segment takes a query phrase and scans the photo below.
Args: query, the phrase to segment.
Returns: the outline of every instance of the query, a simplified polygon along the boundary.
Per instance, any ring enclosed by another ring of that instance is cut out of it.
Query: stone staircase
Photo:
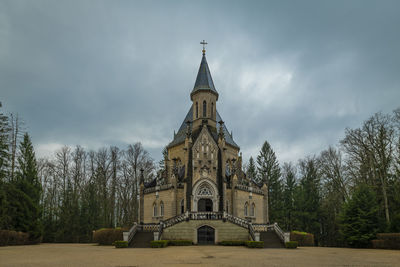
[[[149,248],[150,246],[150,242],[154,240],[154,233],[152,232],[142,231],[138,231],[134,236],[131,241],[129,245],[129,247],[136,248]]]
[[[284,248],[283,242],[282,241],[278,236],[275,231],[274,231],[268,230],[270,231],[260,232],[260,241],[264,241],[264,248]]]

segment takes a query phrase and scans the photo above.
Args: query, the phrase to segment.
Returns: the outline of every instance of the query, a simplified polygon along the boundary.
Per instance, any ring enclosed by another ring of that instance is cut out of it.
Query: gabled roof
[[[198,73],[193,90],[192,89],[191,96],[195,93],[195,92],[203,90],[208,90],[216,94],[218,99],[218,93],[215,88],[211,75],[205,55],[206,54],[203,54],[201,63],[199,69]]]
[[[186,137],[186,133],[187,123],[185,122],[189,121],[190,123],[190,127],[192,126],[193,112],[193,106],[191,106],[177,133],[175,134],[174,139],[167,147],[172,147],[179,144],[184,142]],[[239,148],[239,147],[235,142],[229,132],[225,124],[223,126],[223,130],[225,138],[226,143],[234,147]],[[217,127],[217,132],[214,136],[212,133],[212,135],[217,143],[218,138],[219,128],[219,127]],[[221,121],[222,119],[217,110],[216,113],[216,118],[217,122]]]

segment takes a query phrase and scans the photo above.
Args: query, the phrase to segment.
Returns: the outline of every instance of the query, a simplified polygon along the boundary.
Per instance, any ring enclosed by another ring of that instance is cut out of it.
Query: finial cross
[[[205,45],[209,44],[204,40],[201,42],[199,43],[203,45],[203,50],[205,50]]]

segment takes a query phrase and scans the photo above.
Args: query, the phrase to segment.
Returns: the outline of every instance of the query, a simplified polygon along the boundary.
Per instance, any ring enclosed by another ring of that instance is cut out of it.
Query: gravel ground
[[[0,266],[86,266],[128,267],[139,266],[187,266],[191,265],[200,266],[249,266],[253,267],[260,266],[400,266],[400,250],[383,250],[336,248],[304,247],[293,250],[283,249],[250,249],[243,247],[203,246],[175,247],[169,247],[161,249],[143,249],[138,248],[116,249],[110,246],[99,246],[92,244],[39,244],[41,245],[0,247]]]

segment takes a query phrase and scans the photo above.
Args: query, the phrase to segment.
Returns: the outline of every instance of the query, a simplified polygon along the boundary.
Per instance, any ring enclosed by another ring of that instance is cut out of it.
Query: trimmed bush
[[[293,249],[297,248],[298,244],[298,242],[296,241],[290,241],[285,243],[285,247],[289,249]]]
[[[128,243],[127,241],[123,241],[119,240],[114,242],[115,248],[126,248],[128,247]]]
[[[298,246],[314,246],[314,235],[309,233],[297,231],[292,231],[290,234],[290,241],[296,241],[298,242]]]
[[[226,246],[244,246],[246,241],[234,240],[229,240],[225,241],[222,241],[218,243],[219,245]]]
[[[246,247],[251,248],[263,248],[264,246],[264,242],[262,241],[246,241],[245,243]]]
[[[16,245],[20,245],[31,244],[31,242],[29,240],[29,235],[28,233],[20,232],[9,230],[0,230],[0,246]]]
[[[159,240],[155,241],[151,241],[150,245],[152,249],[153,248],[164,248],[168,246],[168,240]]]
[[[120,228],[116,229],[108,228],[103,228],[98,230],[93,233],[93,242],[97,243],[100,245],[112,245],[115,241],[122,240],[123,240],[123,232],[124,230]]]
[[[377,236],[378,239],[374,240],[371,240],[372,246],[373,248],[380,249],[400,249],[400,233],[378,233]]]
[[[188,246],[192,245],[192,241],[190,240],[168,240],[168,246]]]

